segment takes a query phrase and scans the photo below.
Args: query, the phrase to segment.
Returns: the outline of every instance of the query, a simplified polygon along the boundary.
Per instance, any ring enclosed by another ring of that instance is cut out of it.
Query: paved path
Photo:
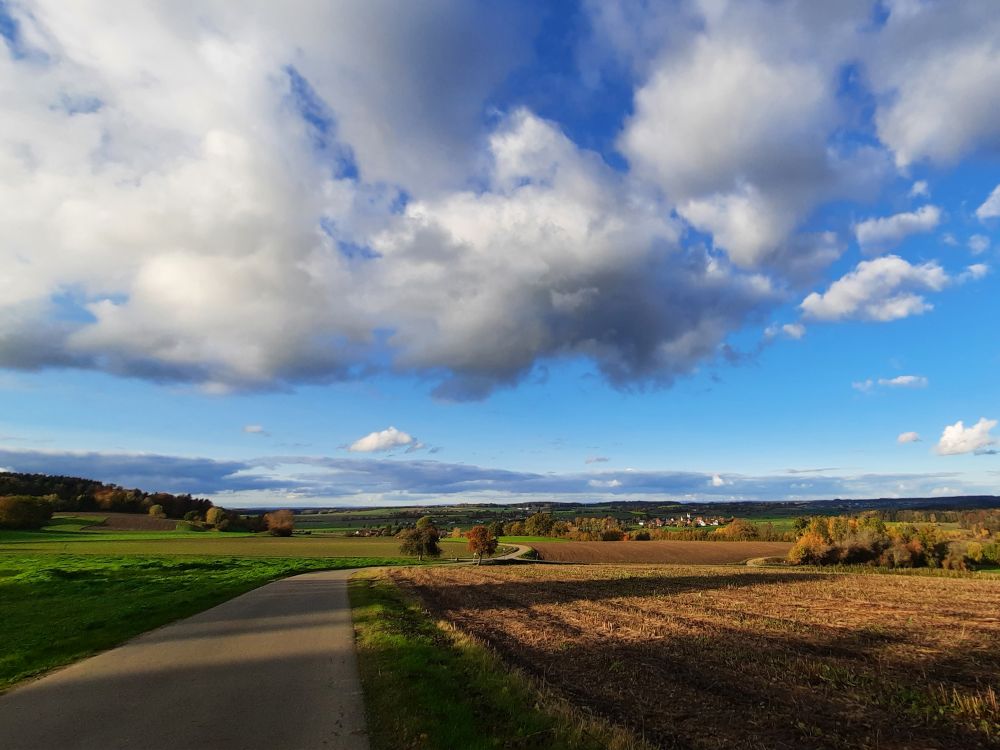
[[[140,636],[122,646],[77,663],[0,697],[0,747],[4,750],[276,750],[367,750],[368,746],[346,581],[353,571],[326,571],[301,575],[271,583],[197,615]]]

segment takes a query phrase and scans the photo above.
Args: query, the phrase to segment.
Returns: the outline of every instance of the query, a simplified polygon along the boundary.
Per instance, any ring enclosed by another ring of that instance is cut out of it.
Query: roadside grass
[[[356,557],[339,559],[159,557],[126,555],[106,556],[7,555],[0,557],[0,692],[30,677],[116,645],[143,632],[196,613],[273,580],[293,574],[317,570],[404,564],[408,561],[378,557]]]
[[[397,750],[404,747],[425,750],[551,749],[558,750],[642,750],[649,747],[633,735],[582,712],[534,686],[525,675],[506,666],[487,648],[456,630],[437,624],[383,575],[357,575],[349,583],[370,741],[372,750]]]

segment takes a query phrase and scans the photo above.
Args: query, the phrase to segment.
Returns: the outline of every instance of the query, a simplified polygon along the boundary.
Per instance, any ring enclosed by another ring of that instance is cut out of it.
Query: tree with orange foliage
[[[287,537],[292,535],[294,524],[294,513],[290,510],[284,509],[265,514],[265,520],[269,533],[274,536],[278,536]]]
[[[468,549],[473,552],[477,560],[477,565],[481,563],[482,558],[484,554],[491,556],[496,552],[498,542],[488,527],[483,525],[476,525],[467,533],[468,545]]]

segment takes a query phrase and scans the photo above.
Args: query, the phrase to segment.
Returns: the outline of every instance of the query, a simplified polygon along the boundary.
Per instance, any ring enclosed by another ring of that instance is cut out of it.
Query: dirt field
[[[533,566],[413,569],[393,571],[391,577],[417,595],[433,614],[492,645],[508,660],[535,675],[575,703],[642,733],[657,746],[668,748],[973,748],[1000,747],[1000,580],[702,567]]]
[[[95,530],[122,531],[173,531],[179,522],[175,519],[158,518],[147,515],[139,514],[100,512],[95,513],[81,512],[75,512],[70,515],[79,518],[94,518],[95,525],[87,528]],[[105,519],[102,523],[101,519]]]
[[[537,550],[541,559],[549,561],[584,563],[715,564],[738,563],[751,558],[786,555],[793,545],[783,542],[716,542],[694,541],[648,541],[644,542],[587,542],[531,543],[532,547]]]

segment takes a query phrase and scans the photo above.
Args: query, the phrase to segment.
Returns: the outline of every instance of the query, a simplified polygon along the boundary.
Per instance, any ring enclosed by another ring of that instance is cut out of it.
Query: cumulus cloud
[[[890,255],[858,263],[856,268],[833,283],[825,293],[813,292],[802,301],[801,308],[806,317],[830,321],[851,318],[884,322],[921,314],[933,308],[920,293],[927,291],[941,291],[949,282],[949,277],[936,261],[914,265],[898,256]]]
[[[12,208],[0,216],[0,367],[77,367],[164,382],[193,382],[209,393],[290,387],[387,371],[427,377],[441,398],[480,398],[526,377],[539,363],[585,357],[616,387],[669,383],[725,352],[730,334],[763,321],[791,292],[813,283],[843,250],[834,232],[802,230],[824,201],[877,195],[891,165],[885,148],[842,135],[853,126],[842,93],[842,74],[857,63],[872,67],[880,134],[896,155],[944,152],[926,145],[956,130],[962,150],[990,139],[996,120],[951,105],[961,85],[940,70],[959,70],[963,39],[987,68],[973,71],[967,86],[991,114],[989,29],[964,8],[946,21],[907,21],[895,5],[884,30],[868,30],[868,3],[741,3],[725,12],[715,3],[587,5],[597,76],[608,60],[629,70],[635,105],[616,142],[629,164],[616,169],[511,95],[508,84],[531,58],[542,13],[533,4],[460,2],[323,4],[209,3],[202,6],[135,0],[123,8],[41,0],[8,4],[11,53],[0,58],[0,204]],[[887,319],[929,308],[917,293],[897,291],[848,313]],[[915,139],[896,126],[925,98],[939,112],[971,115],[922,119],[943,132]],[[936,88],[925,91],[897,79],[906,65],[930,66]],[[908,25],[930,35],[931,55],[899,43]],[[893,54],[875,53],[885,32]],[[816,302],[819,319],[839,316]]]
[[[998,425],[998,421],[981,418],[976,424],[966,428],[962,420],[945,427],[936,448],[937,453],[941,455],[954,455],[971,453],[990,452],[988,448],[996,443],[996,439],[989,432]]]
[[[909,432],[904,432],[898,435],[897,440],[898,444],[903,444],[919,442],[921,439],[918,433],[914,431],[907,431]]]
[[[878,137],[894,152],[896,164],[904,168],[923,159],[945,164],[952,163],[978,148],[986,148],[995,152],[1000,144],[1000,120],[996,117],[997,93],[1000,89],[1000,49],[996,44],[1000,29],[1000,21],[991,2],[985,0],[961,3],[914,2],[899,0],[888,4],[888,18],[865,55],[867,70],[879,101],[875,116]]]
[[[938,226],[941,216],[940,208],[932,205],[926,205],[915,211],[896,214],[888,217],[868,219],[854,225],[854,232],[860,247],[865,253],[888,249],[898,244],[906,237],[913,234],[928,232]]]
[[[718,474],[713,474],[710,481],[710,485],[713,487],[721,487],[726,485],[728,483]]]
[[[410,435],[391,426],[384,430],[373,432],[351,443],[347,450],[354,452],[383,452],[402,447],[413,449],[422,445]]]
[[[987,198],[976,210],[976,216],[981,220],[983,220],[1000,217],[1000,185],[998,185]]]
[[[984,235],[976,234],[970,237],[968,241],[968,248],[975,254],[981,254],[987,251],[990,246],[990,238]]]
[[[928,182],[923,180],[920,180],[913,183],[909,192],[910,197],[929,197],[930,193]]]
[[[740,266],[755,266],[777,253],[816,203],[847,191],[870,189],[883,170],[882,156],[874,149],[846,150],[828,140],[838,124],[834,71],[852,48],[852,30],[864,19],[861,7],[843,3],[820,11],[805,4],[776,7],[770,4],[749,2],[728,9],[703,3],[689,25],[700,31],[676,43],[669,35],[635,97],[635,112],[626,125],[619,144],[638,173],[657,184],[677,205],[677,212],[694,227],[713,236],[714,242]],[[802,55],[804,46],[818,54]]]

